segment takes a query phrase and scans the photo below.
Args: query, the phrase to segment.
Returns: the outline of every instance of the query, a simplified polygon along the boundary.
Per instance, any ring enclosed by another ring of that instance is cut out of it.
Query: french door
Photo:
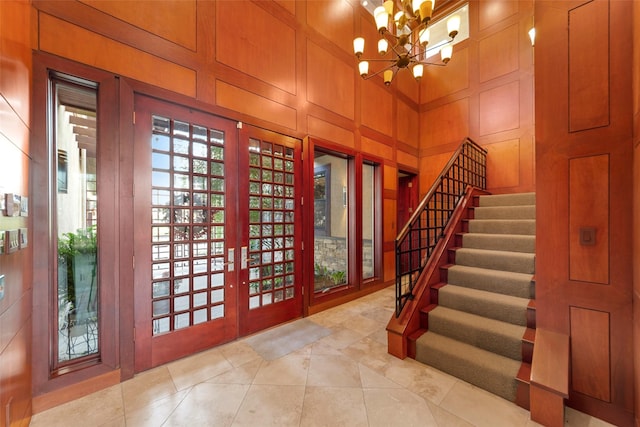
[[[301,143],[296,139],[250,127],[206,113],[138,95],[135,100],[134,194],[135,296],[135,356],[136,372],[150,368],[299,316],[302,312],[301,254],[300,197]]]

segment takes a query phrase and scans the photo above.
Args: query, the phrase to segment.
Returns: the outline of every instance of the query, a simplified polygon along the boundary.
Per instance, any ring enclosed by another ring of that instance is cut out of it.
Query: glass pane
[[[362,173],[362,266],[362,275],[364,279],[371,278],[375,276],[375,232],[375,214],[375,166],[368,164],[363,164]]]
[[[57,176],[55,180],[57,187],[55,194],[57,210],[55,229],[58,255],[57,264],[57,307],[58,330],[56,334],[57,357],[54,365],[67,364],[74,359],[99,354],[99,337],[100,328],[98,317],[100,286],[98,274],[99,254],[98,221],[98,180],[97,139],[87,135],[95,135],[97,127],[96,102],[97,96],[96,90],[67,83],[56,82],[54,86],[54,97],[52,102],[54,138],[53,157],[58,159]],[[168,173],[152,171],[152,180],[162,187],[168,185]],[[167,154],[159,154],[151,160],[154,168],[167,169]],[[166,246],[154,247],[153,256],[160,260],[166,257]],[[87,102],[84,108],[66,104],[67,100],[79,97]],[[166,138],[160,137],[151,143],[166,150],[168,146]],[[154,278],[161,274],[163,267],[153,272]],[[161,128],[166,124],[159,121],[153,124]],[[158,211],[155,219],[160,219],[163,215]],[[162,285],[153,291],[162,292]]]
[[[348,261],[348,211],[347,206],[348,170],[349,164],[347,159],[322,152],[316,150],[314,154],[314,219],[314,292],[324,292],[346,284]],[[284,245],[288,248],[293,247],[293,239],[288,237]],[[285,161],[285,169],[290,170],[287,166]]]

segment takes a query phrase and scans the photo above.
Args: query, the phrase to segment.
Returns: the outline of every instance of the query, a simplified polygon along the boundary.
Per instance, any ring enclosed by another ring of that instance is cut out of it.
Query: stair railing
[[[400,232],[396,239],[396,317],[399,317],[406,303],[414,297],[414,288],[420,275],[434,250],[467,186],[472,186],[483,190],[486,189],[486,159],[487,151],[467,137],[458,148],[433,184],[431,188]]]

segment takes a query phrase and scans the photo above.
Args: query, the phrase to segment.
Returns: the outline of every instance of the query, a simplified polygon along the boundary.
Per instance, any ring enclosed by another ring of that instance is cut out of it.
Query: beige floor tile
[[[257,359],[261,359],[259,355],[255,352],[251,346],[244,341],[237,341],[220,347],[220,351],[224,356],[235,368]]]
[[[233,369],[233,365],[227,360],[221,351],[214,349],[169,363],[167,366],[177,390],[182,390],[190,387]]]
[[[153,402],[136,410],[130,411],[126,413],[126,423],[127,427],[156,427],[162,425],[184,398],[190,390],[187,389],[176,393],[162,399]]]
[[[82,398],[59,406],[33,416],[30,425],[37,427],[67,427],[71,425],[79,425],[72,420],[82,420],[82,425],[103,426],[124,426],[124,409],[121,389],[121,385],[119,384],[103,390],[93,393]]]
[[[263,360],[259,358],[232,369],[209,379],[205,382],[221,384],[252,384],[259,369],[262,364]]]
[[[565,426],[574,427],[613,427],[613,424],[608,423],[604,421],[568,407],[565,407]]]
[[[307,381],[307,386],[345,387],[362,387],[359,369],[357,363],[347,356],[331,355],[313,355],[311,358]]]
[[[279,385],[302,386],[306,385],[307,378],[309,367],[309,356],[288,355],[272,361],[263,361],[254,379],[253,384],[270,385]]]
[[[349,317],[339,325],[346,329],[352,330],[364,336],[368,335],[380,329],[381,325],[380,323],[370,318],[358,314]]]
[[[401,389],[390,389],[365,389],[363,390],[369,423],[370,427],[392,427],[396,426],[401,427],[437,427],[435,419],[426,403],[422,398],[407,390]]]
[[[457,381],[455,378],[442,372],[420,363],[412,359],[408,359],[402,360],[396,359],[389,364],[384,370],[384,375],[391,380],[400,384],[407,389],[437,404],[441,402]]]
[[[361,364],[359,366],[360,376],[363,388],[402,388],[402,386],[392,381],[375,371]]]
[[[300,427],[368,427],[368,422],[362,388],[328,387],[307,387],[304,399],[302,415]]]
[[[430,409],[438,426],[439,427],[474,427],[474,425],[470,423],[456,415],[452,414],[434,403],[427,400],[426,402]]]
[[[258,426],[263,427],[295,427],[299,426],[301,417],[305,388],[304,386],[260,385],[253,384],[249,389],[240,407],[232,425],[238,427],[243,426],[254,427]]]
[[[135,377],[122,383],[122,396],[124,403],[126,413],[139,409],[156,401],[174,394],[177,392],[167,366],[165,365],[136,375]]]
[[[196,385],[192,388],[163,425],[165,427],[223,426],[231,426],[239,408],[243,401],[250,386],[237,384],[222,384],[202,383]]]
[[[490,427],[512,427],[525,426],[530,417],[529,412],[508,401],[479,388],[462,381],[457,381],[445,398],[440,404],[440,407],[459,417],[464,419],[475,426],[481,427],[485,426]]]
[[[352,330],[340,327],[336,327],[331,335],[325,337],[318,341],[319,342],[330,346],[337,349],[343,349],[358,341],[363,338],[363,334],[358,333]]]

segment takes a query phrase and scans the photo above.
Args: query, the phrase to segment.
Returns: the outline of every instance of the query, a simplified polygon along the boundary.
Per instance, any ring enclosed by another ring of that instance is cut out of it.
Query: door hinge
[[[135,256],[133,256],[132,259],[132,267],[135,271]]]
[[[305,205],[304,204],[304,198],[305,197],[301,196],[301,206]]]
[[[133,113],[132,121],[135,126],[136,123],[136,113],[134,110]]]
[[[136,329],[134,326],[133,331],[133,340],[135,343],[136,339]]]
[[[301,248],[304,252],[304,242],[305,241],[301,242]]]

